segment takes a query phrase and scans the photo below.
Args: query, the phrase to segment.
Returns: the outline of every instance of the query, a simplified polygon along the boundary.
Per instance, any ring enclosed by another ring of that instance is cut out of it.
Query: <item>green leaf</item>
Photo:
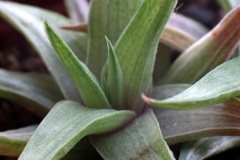
[[[169,84],[167,85],[156,86],[153,88],[152,97],[155,99],[166,99],[174,96],[182,92],[192,86],[189,84]]]
[[[180,155],[179,160],[194,160],[205,159],[212,156],[220,153],[238,146],[240,146],[240,137],[236,136],[238,137],[222,136],[224,137],[217,137],[203,138],[199,140],[188,142],[183,144]]]
[[[221,6],[224,10],[226,13],[233,9],[233,8],[238,7],[236,6],[240,4],[240,0],[218,0],[218,2],[219,2]],[[238,56],[240,55],[240,46],[238,46],[238,47],[235,51],[235,55]]]
[[[211,31],[202,38],[196,43],[195,43],[184,52],[174,63],[168,72],[158,84],[179,83],[193,83],[197,81],[214,68],[230,58],[234,51],[238,45],[240,37],[240,23],[234,23],[239,20],[240,12],[240,6],[233,10]]]
[[[156,108],[154,108],[154,112],[160,124],[164,138],[169,145],[191,140],[213,136],[229,136],[231,135],[236,136],[240,136],[240,129],[239,124],[240,118],[238,113],[240,112],[240,100],[233,99],[227,103],[223,103],[212,106],[207,108],[195,110],[186,110],[188,111],[180,110],[171,110]]]
[[[148,103],[155,106],[167,108],[172,109],[196,109],[205,107],[220,103],[225,101],[236,96],[240,95],[240,78],[239,80],[240,74],[240,56],[223,64],[219,66],[210,72],[200,80],[192,86],[183,92],[171,98],[163,100],[157,100],[149,98],[143,96],[143,99]]]
[[[59,29],[55,27],[58,33],[63,39],[66,43],[71,49],[74,52],[78,59],[84,62],[86,62],[87,46],[88,39],[88,35],[87,34],[82,32],[68,31],[60,29]],[[51,21],[50,23],[52,23]],[[48,21],[48,18],[47,19]]]
[[[45,20],[44,26],[45,25],[46,32],[51,43],[53,47],[58,54],[62,61],[65,65],[69,72],[73,80],[77,87],[83,101],[86,105],[87,107],[94,108],[111,108],[111,107],[104,93],[101,88],[98,84],[94,77],[90,72],[86,66],[80,61],[77,58],[68,46],[50,26]]]
[[[167,160],[171,160],[175,159],[171,151],[168,147],[162,136],[157,120],[152,111],[153,110],[148,110],[142,115],[136,119],[130,124],[126,127],[113,134],[102,136],[91,136],[91,142],[102,156],[104,159],[108,160],[139,159],[143,159],[150,160],[155,159],[159,160],[162,159]]]
[[[116,55],[113,47],[110,41],[106,38],[108,49],[108,80],[109,94],[110,102],[113,108],[118,109],[120,109],[119,110],[124,108],[124,88],[123,77],[121,69],[119,65],[118,59]]]
[[[163,34],[160,40],[160,42],[180,52],[184,51],[185,50],[199,39],[206,34],[208,30],[203,26],[197,22],[191,19],[179,14],[173,13],[175,14],[172,14],[166,26],[165,27]]]
[[[106,70],[104,69],[103,68],[101,75],[101,85],[102,89],[104,92],[107,98],[109,99],[109,88],[106,78],[106,72],[105,74]]]
[[[89,15],[89,45],[87,65],[94,75],[100,80],[100,74],[102,69],[106,62],[107,58],[107,49],[106,42],[104,36],[107,36],[114,45],[118,39],[120,35],[131,19],[141,4],[143,0],[115,0],[91,0],[91,7]]]
[[[128,102],[127,107],[132,110],[134,110],[138,113],[142,112],[142,108],[144,103],[142,100],[140,95],[142,92],[147,93],[152,80],[152,76],[157,49],[160,38],[165,25],[174,8],[176,4],[176,0],[145,0],[140,8],[124,31],[116,44],[115,49],[117,54],[124,78],[125,91],[126,101]]]
[[[190,46],[198,40],[196,39],[190,35],[185,32],[182,31],[176,28],[172,27],[170,27],[166,26],[163,33],[161,38],[160,40],[161,44],[163,44],[172,48],[180,52],[184,51]]]
[[[96,134],[100,134],[112,131],[128,123],[131,119],[135,117],[135,113],[130,111],[118,111],[111,109],[93,109],[81,106],[77,103],[69,101],[64,101],[57,103],[41,123],[29,141],[23,152],[19,158],[19,160],[26,159],[32,160],[55,159],[59,159],[65,155],[79,140],[88,135]],[[38,149],[41,148],[41,150]]]
[[[208,31],[208,29],[200,23],[192,19],[180,14],[174,13],[173,13],[170,18],[166,26],[166,27],[175,28],[186,33],[190,36],[196,39],[199,39],[205,35]]]
[[[53,106],[54,104],[60,100],[64,99],[58,87],[53,79],[47,75],[30,73],[32,74],[26,73],[20,73],[8,71],[0,69],[0,97],[3,98],[23,103],[30,105],[28,109],[35,112],[38,115],[42,117],[46,115]]]
[[[28,141],[31,137],[35,131],[37,127],[37,125],[32,125],[34,126],[30,126],[18,129],[1,132],[0,133],[0,155],[6,156],[17,157],[21,154]],[[71,160],[79,159],[89,160],[96,159],[100,157],[96,150],[94,148],[86,139],[83,139],[75,145],[62,159]]]
[[[238,114],[240,111],[240,100],[235,98],[224,103],[218,104],[207,108],[195,110],[186,110],[188,111],[180,110],[170,110],[158,108],[154,108],[154,112],[161,126],[162,131],[164,138],[168,144],[173,144],[186,141],[193,140],[200,138],[211,136],[240,135],[240,129],[238,123],[240,119]],[[175,84],[173,85],[167,85],[155,87],[153,91],[153,97],[158,98],[166,98],[171,97],[187,89],[191,85],[183,84]]]
[[[48,11],[44,10],[34,7],[25,5],[21,5],[16,3],[1,1],[0,4],[0,17],[7,21],[11,24],[26,37],[26,38],[33,47],[40,55],[44,61],[48,69],[51,73],[59,86],[65,98],[76,101],[80,101],[80,98],[76,88],[71,79],[69,74],[57,55],[52,48],[44,32],[42,25],[42,16],[46,16],[48,20],[49,20],[56,25],[61,25],[68,24],[69,20],[62,16],[58,14]],[[68,42],[71,42],[70,38]],[[77,34],[75,32],[75,37]]]
[[[19,156],[23,150],[25,146],[37,127],[37,125],[32,125],[34,126],[30,126],[18,129],[6,131],[4,132],[0,132],[0,155],[7,156]]]

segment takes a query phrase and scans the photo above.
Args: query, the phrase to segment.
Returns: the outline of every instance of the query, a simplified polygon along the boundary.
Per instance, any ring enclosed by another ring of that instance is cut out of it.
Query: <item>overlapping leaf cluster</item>
[[[177,2],[176,0],[121,0],[92,0],[90,10],[88,24],[80,25],[71,25],[69,19],[55,13],[34,7],[8,2],[0,2],[0,16],[10,23],[26,37],[42,58],[50,72],[52,76],[36,74],[24,74],[0,70],[0,97],[28,104],[30,109],[40,116],[46,116],[39,125],[0,133],[0,154],[7,156],[20,156],[19,159],[97,159],[101,157],[105,159],[175,159],[167,144],[172,144],[192,140],[196,140],[183,145],[180,159],[194,159],[205,158],[238,145],[239,137],[226,137],[204,138],[209,136],[240,135],[239,121],[240,117],[238,117],[240,101],[237,97],[240,93],[240,56],[230,60],[238,46],[240,35],[240,23],[236,23],[240,14],[240,6],[230,11],[222,21],[210,32],[198,23],[183,16],[173,13],[174,8]],[[176,61],[171,64],[171,50],[182,52]],[[216,148],[213,144],[221,144]],[[71,10],[73,16],[76,10]],[[230,8],[233,3],[229,0]],[[68,3],[76,3],[76,0]],[[201,150],[198,146],[204,146]]]

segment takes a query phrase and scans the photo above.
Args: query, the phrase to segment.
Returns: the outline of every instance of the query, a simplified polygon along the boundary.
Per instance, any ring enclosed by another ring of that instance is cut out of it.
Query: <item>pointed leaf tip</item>
[[[162,100],[156,100],[155,98],[151,100],[150,104],[155,106],[162,107],[170,109],[197,109],[210,106],[216,104],[224,102],[230,99],[240,95],[240,82],[239,78],[240,74],[240,67],[239,65],[240,61],[240,57],[238,57],[233,59],[226,62],[214,69],[193,85],[181,93],[173,97]]]
[[[85,65],[84,63],[80,61],[69,47],[57,33],[45,20],[45,27],[47,35],[52,46],[65,66],[68,70],[73,80],[84,103],[87,107],[94,108],[111,108],[111,106],[108,101],[108,100],[103,92],[94,76]]]
[[[108,47],[112,46],[110,41],[106,35],[105,34],[105,39]]]
[[[121,68],[119,64],[118,58],[114,50],[114,48],[112,44],[109,39],[105,36],[107,44],[108,52],[108,74],[109,95],[110,102],[113,108],[118,109],[127,109],[125,108],[124,107],[124,100],[125,102],[124,93],[123,76]]]

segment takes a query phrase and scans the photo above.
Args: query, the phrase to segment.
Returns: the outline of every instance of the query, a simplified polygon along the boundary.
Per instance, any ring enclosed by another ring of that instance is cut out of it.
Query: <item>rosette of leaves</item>
[[[168,160],[176,159],[167,145],[211,136],[240,135],[239,118],[238,114],[240,102],[237,97],[240,93],[240,57],[230,59],[238,45],[240,34],[240,25],[237,21],[240,14],[240,6],[229,12],[226,16],[214,29],[207,33],[206,29],[199,24],[187,18],[173,13],[177,0],[136,0],[132,1],[124,0],[92,0],[89,13],[88,24],[77,26],[77,28],[85,28],[84,32],[73,31],[76,26],[71,24],[69,19],[55,13],[34,7],[8,2],[0,2],[0,15],[20,31],[32,45],[44,61],[51,75],[31,74],[16,73],[3,70],[0,73],[0,96],[9,99],[26,103],[33,112],[45,118],[39,125],[0,133],[0,154],[8,156],[20,156],[19,159],[102,159],[164,159]],[[171,65],[170,58],[172,48],[183,53]],[[193,153],[190,148],[201,142],[194,141],[183,146],[190,149],[183,149],[181,157],[188,153]],[[217,152],[210,152],[211,146],[206,148],[205,153],[214,154],[235,146],[235,144],[216,148]],[[201,140],[209,144],[220,143],[224,138]],[[238,138],[225,138],[230,142],[239,142]],[[43,22],[41,16],[45,17]]]

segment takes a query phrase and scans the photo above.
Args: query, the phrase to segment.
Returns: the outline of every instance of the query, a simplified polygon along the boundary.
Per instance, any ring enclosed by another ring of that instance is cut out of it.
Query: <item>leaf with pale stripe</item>
[[[115,130],[129,122],[129,121],[135,117],[135,113],[130,111],[118,111],[111,109],[93,109],[81,106],[77,103],[70,101],[62,101],[57,103],[41,123],[29,141],[27,145],[18,160],[28,160],[57,159],[61,158],[70,151],[79,140],[86,136],[94,134],[101,134]],[[38,149],[41,148],[41,150]]]
[[[108,84],[109,90],[108,88],[109,94],[109,100],[113,108],[118,109],[124,109],[125,105],[123,104],[125,103],[124,98],[124,88],[123,77],[121,69],[119,65],[118,59],[116,55],[113,47],[110,41],[106,38],[108,49]]]
[[[240,95],[240,78],[239,80],[240,74],[240,57],[237,57],[219,66],[210,72],[205,76],[193,85],[186,90],[179,94],[170,98],[162,100],[158,100],[149,98],[143,95],[143,99],[148,103],[155,106],[160,107],[172,109],[178,109],[182,110],[191,109],[196,109],[206,107],[223,102],[227,100],[236,96]]]
[[[208,31],[208,29],[200,23],[196,21],[195,20],[185,16],[181,14],[173,13],[170,18],[166,26],[167,27],[175,28],[179,30],[183,31],[188,34],[192,37],[196,39],[199,39],[205,35]]]
[[[0,133],[0,155],[7,156],[16,157],[20,155],[28,141],[33,134],[37,127],[37,125],[32,125],[34,126],[30,126],[18,129],[1,132]]]
[[[194,83],[197,81],[210,71],[227,60],[233,55],[234,51],[237,47],[240,39],[240,23],[235,23],[238,21],[240,14],[240,5],[234,9],[228,14],[225,17],[216,27],[203,37],[199,41],[195,43],[182,53],[174,63],[164,77],[160,80],[158,84],[181,83]]]
[[[57,55],[52,48],[44,32],[42,17],[44,16],[50,21],[56,25],[61,25],[68,24],[71,22],[66,18],[59,14],[41,9],[36,7],[14,3],[13,2],[1,1],[0,4],[0,17],[1,17],[8,22],[20,32],[21,32],[33,47],[39,54],[45,63],[48,69],[51,73],[59,86],[65,98],[76,101],[80,101],[80,98],[76,88],[71,79],[69,74]],[[66,36],[64,39],[73,45],[73,41],[72,37],[77,40],[76,44],[80,46],[84,46],[84,41],[82,45],[80,39],[81,35],[79,38],[79,33],[72,33],[67,35],[63,32]],[[77,51],[81,52],[81,47],[79,47]],[[83,39],[86,39],[85,35]],[[80,56],[85,59],[84,56]]]
[[[72,51],[68,46],[46,21],[45,21],[44,25],[45,25],[46,32],[51,43],[56,52],[59,56],[64,64],[68,70],[73,80],[76,85],[79,92],[83,101],[86,105],[87,107],[94,108],[111,108],[111,107],[104,93],[95,78],[84,64],[76,57]]]
[[[163,135],[168,144],[174,144],[186,141],[193,140],[210,136],[219,136],[240,135],[240,128],[238,124],[240,119],[239,115],[240,109],[240,100],[235,98],[223,103],[212,106],[207,108],[195,110],[170,110],[158,108],[154,108],[154,112],[160,124]],[[167,85],[155,87],[153,90],[153,97],[161,99],[164,98],[168,98],[180,93],[191,86],[187,84],[174,84],[172,85]]]
[[[115,51],[118,57],[120,65],[123,75],[124,79],[124,83],[125,95],[128,103],[127,106],[129,109],[134,110],[138,113],[142,111],[144,103],[141,98],[141,93],[147,93],[152,81],[152,76],[157,49],[159,41],[165,25],[171,14],[176,4],[176,0],[145,0],[138,11],[133,18],[129,24],[123,32],[115,46]]]
[[[89,45],[87,65],[94,75],[99,79],[102,69],[106,62],[107,58],[107,49],[106,42],[104,37],[107,36],[114,46],[116,42],[124,29],[130,21],[135,13],[141,5],[143,0],[91,0],[91,3],[89,17]]]
[[[104,136],[91,136],[91,143],[93,144],[104,159],[109,160],[137,159],[142,159],[151,160],[155,159],[160,160],[173,160],[175,159],[171,151],[168,147],[162,136],[157,120],[151,109],[147,111],[140,116],[127,126],[121,130],[112,134],[108,134]]]
[[[0,69],[0,97],[3,98],[19,102],[26,104],[29,104],[28,109],[32,111],[36,114],[42,117],[46,115],[56,102],[57,102],[64,99],[57,85],[54,80],[50,76],[42,74],[26,73],[19,73]]]
[[[165,27],[163,34],[160,40],[160,42],[180,52],[184,51],[190,46],[207,33],[208,30],[203,26],[197,22],[180,14],[177,14],[175,13],[171,15],[168,22]]]
[[[240,0],[218,0],[218,2],[219,2],[221,6],[224,10],[226,13],[230,11],[234,8],[238,6],[240,4]],[[240,55],[240,48],[238,45],[238,47],[235,51],[235,55],[238,56]]]
[[[22,152],[27,143],[35,131],[37,127],[37,125],[33,125],[31,126],[25,127],[17,129],[0,132],[0,155],[4,156],[13,157],[18,157]],[[82,159],[86,160],[99,159],[100,157],[99,155],[93,146],[89,143],[87,139],[83,139],[77,143],[62,159],[64,159],[69,160],[69,159],[73,160]]]
[[[240,118],[238,113],[240,112],[239,108],[240,104],[238,100],[238,105],[234,105],[230,103],[226,104],[227,103],[218,104],[207,108],[195,110],[179,111],[181,110],[154,109],[154,112],[159,122],[162,127],[162,133],[164,137],[168,144],[174,144],[191,140],[213,136],[240,136],[240,129],[239,124]]]

